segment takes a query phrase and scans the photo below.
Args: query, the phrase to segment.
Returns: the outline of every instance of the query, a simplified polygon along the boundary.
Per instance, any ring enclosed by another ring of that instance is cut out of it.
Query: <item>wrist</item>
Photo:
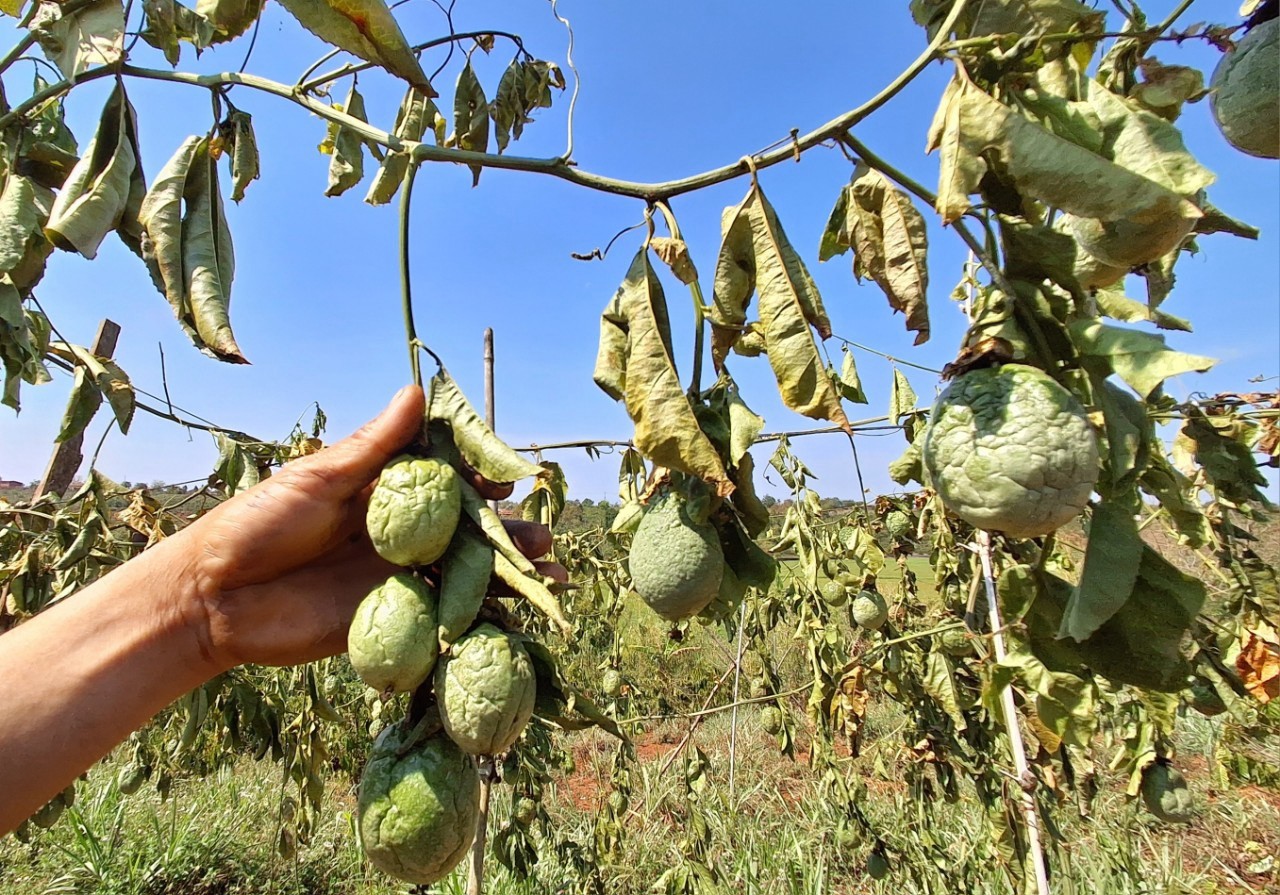
[[[202,560],[203,551],[193,525],[165,539],[126,565],[138,564],[136,570],[142,577],[138,586],[156,597],[155,622],[159,630],[156,634],[189,655],[193,673],[206,680],[224,672],[237,664],[217,635],[214,612],[222,593],[221,583]]]

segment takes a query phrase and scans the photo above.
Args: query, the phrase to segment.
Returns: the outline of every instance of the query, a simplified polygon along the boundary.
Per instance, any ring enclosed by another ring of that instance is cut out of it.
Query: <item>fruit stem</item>
[[[400,263],[402,302],[406,335],[406,342],[409,352],[413,384],[422,387],[422,377],[418,349],[421,343],[417,336],[413,313],[409,245],[411,195],[418,167],[420,162],[410,159],[405,172],[400,207]]]
[[[493,756],[479,756],[476,760],[480,781],[480,798],[475,838],[472,846],[467,888],[467,895],[483,895],[484,860],[491,788],[496,772]]]
[[[1001,694],[1002,713],[1007,728],[1021,796],[1022,809],[1027,830],[1038,895],[1049,895],[1048,875],[1040,839],[1039,817],[1034,794],[1035,778],[1029,769],[1024,742],[1020,730],[1012,686],[1005,686]],[[977,534],[977,550],[981,564],[992,631],[991,637],[996,661],[1002,662],[1007,654],[994,579],[990,533],[980,529]]]

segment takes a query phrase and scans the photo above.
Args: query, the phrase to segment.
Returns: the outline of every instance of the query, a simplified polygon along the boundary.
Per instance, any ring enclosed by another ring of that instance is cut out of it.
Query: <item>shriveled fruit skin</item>
[[[1164,822],[1185,823],[1192,819],[1192,801],[1191,794],[1184,777],[1177,769],[1163,761],[1158,761],[1145,768],[1142,773],[1141,786],[1141,795],[1148,810],[1156,817]]]
[[[884,625],[888,617],[888,608],[883,598],[878,592],[870,590],[863,590],[855,597],[851,606],[853,618],[858,625],[869,630],[876,630]]]
[[[400,455],[384,467],[370,497],[366,518],[367,529],[377,553],[390,562],[403,566],[427,565],[441,558],[452,539],[461,512],[461,491],[458,476],[451,466],[437,459]]]
[[[689,516],[684,498],[668,491],[649,504],[634,536],[628,562],[634,590],[658,615],[675,622],[698,613],[717,597],[724,569],[723,551],[713,526],[708,523],[697,524]]]
[[[1210,82],[1210,105],[1216,123],[1228,142],[1247,154],[1270,159],[1280,158],[1280,18],[1268,20],[1254,27],[1220,60]]]
[[[964,629],[954,629],[944,632],[939,638],[939,648],[947,655],[959,658],[971,656],[976,652],[975,647],[972,641]]]
[[[494,755],[506,751],[518,738],[532,714],[536,693],[536,681],[532,663],[522,643],[487,622],[459,639],[436,669],[434,683],[442,720],[451,739],[465,751],[474,755]]]
[[[474,836],[479,807],[479,776],[471,759],[447,737],[440,735],[407,746],[408,732],[404,726],[394,725],[378,735],[361,778],[358,796],[358,824],[362,846],[373,864],[384,872],[408,882],[427,885],[444,877],[465,856]]]
[[[1097,440],[1083,408],[1067,390],[1037,368],[1009,363],[1001,367],[975,370],[953,381],[936,401],[923,439],[922,456],[926,477],[947,508],[974,526],[1018,537],[1035,537],[1047,534],[1079,515],[1090,498],[1100,470]]]
[[[437,619],[437,594],[428,583],[412,574],[402,573],[393,576],[370,592],[358,606],[349,628],[348,651],[352,665],[364,683],[377,691],[409,692],[415,689],[429,677],[435,666],[438,654]]]

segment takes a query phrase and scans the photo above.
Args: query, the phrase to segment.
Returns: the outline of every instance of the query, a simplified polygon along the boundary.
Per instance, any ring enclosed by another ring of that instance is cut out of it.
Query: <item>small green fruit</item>
[[[713,601],[719,592],[724,566],[723,552],[714,527],[706,522],[698,523],[689,516],[685,499],[674,492],[667,492],[653,500],[647,508],[634,536],[628,562],[633,589],[661,618],[676,621],[695,615]]]
[[[1202,676],[1197,675],[1188,688],[1189,702],[1192,708],[1206,717],[1214,717],[1227,711],[1227,705],[1210,680]]]
[[[859,626],[869,630],[875,630],[884,625],[888,618],[888,608],[883,598],[878,592],[870,590],[862,590],[854,600],[851,607],[854,620]]]
[[[513,813],[513,817],[518,824],[523,827],[528,827],[533,823],[537,816],[537,804],[533,799],[526,797],[522,797],[517,800]]]
[[[399,724],[386,729],[374,743],[371,757],[362,774],[358,797],[358,821],[361,843],[373,865],[397,878],[417,884],[432,884],[447,875],[466,854],[474,837],[479,808],[479,778],[473,761],[446,736],[438,735],[421,742],[411,742],[412,733]]]
[[[474,755],[493,755],[503,753],[517,740],[532,714],[536,695],[536,681],[532,662],[522,642],[486,622],[458,640],[436,669],[434,683],[442,720],[451,739],[467,752]]]
[[[877,849],[872,851],[868,856],[867,865],[867,871],[869,876],[874,880],[882,880],[887,876],[890,870],[890,865],[885,855]]]
[[[770,705],[765,707],[761,710],[760,717],[761,728],[768,734],[773,735],[780,733],[783,727],[783,718],[781,710],[775,706]]]
[[[617,698],[622,694],[623,684],[623,680],[621,674],[615,669],[611,668],[605,671],[602,681],[602,687],[605,693],[612,698]]]
[[[938,639],[939,646],[943,653],[950,656],[960,658],[971,656],[975,653],[975,647],[965,629],[952,629],[941,634]]]
[[[1176,768],[1162,760],[1145,767],[1142,773],[1141,794],[1145,805],[1154,816],[1165,822],[1186,823],[1192,819],[1192,797],[1185,778]]]
[[[459,478],[451,466],[437,459],[400,455],[384,467],[370,497],[366,518],[367,529],[377,553],[388,561],[401,566],[429,565],[442,557],[453,536],[461,513],[461,490]]]
[[[410,692],[423,683],[435,668],[438,652],[436,593],[431,586],[415,575],[403,573],[393,576],[370,592],[357,608],[349,629],[348,646],[350,661],[363,682],[381,694],[389,689],[395,692]]]
[[[833,607],[839,607],[843,605],[847,602],[849,595],[849,589],[838,581],[832,580],[826,580],[820,586],[820,592],[822,597],[827,604]]]

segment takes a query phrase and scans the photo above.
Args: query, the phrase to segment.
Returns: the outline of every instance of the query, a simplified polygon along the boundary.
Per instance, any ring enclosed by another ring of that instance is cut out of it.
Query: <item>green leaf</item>
[[[8,274],[11,281],[21,288],[29,288],[37,281],[52,247],[45,238],[44,230],[54,199],[54,192],[27,177],[11,173],[5,180],[3,190],[0,194],[0,273]]]
[[[1144,546],[1136,585],[1128,601],[1087,639],[1080,643],[1056,638],[1073,589],[1070,583],[1048,573],[1037,577],[1037,595],[1024,620],[1033,653],[1052,670],[1068,671],[1085,666],[1116,683],[1172,693],[1183,688],[1191,667],[1182,651],[1184,639],[1205,600],[1204,584],[1176,569],[1151,548]],[[1003,592],[1007,581],[1002,573],[1000,586]]]
[[[1059,638],[1071,637],[1078,641],[1084,641],[1127,602],[1137,580],[1143,547],[1131,505],[1126,501],[1104,501],[1093,510],[1088,541],[1080,583],[1073,591],[1066,607],[1058,634]]]
[[[454,99],[454,132],[445,143],[467,151],[484,152],[488,151],[489,127],[488,103],[481,85],[468,60],[458,79]],[[482,167],[472,164],[473,186],[478,184]]]
[[[55,443],[63,443],[81,435],[101,405],[102,395],[93,377],[82,367],[77,367],[74,374],[72,391]]]
[[[499,154],[506,150],[511,138],[511,131],[517,119],[524,118],[526,111],[524,105],[526,68],[517,60],[513,59],[501,77],[494,99],[490,105],[489,113],[494,123],[494,132]]]
[[[1184,145],[1178,129],[1165,119],[1130,102],[1103,87],[1096,81],[1087,81],[1086,98],[1101,120],[1105,137],[1105,156],[1118,165],[1181,196],[1192,196],[1214,182],[1215,178],[1212,172],[1200,165]]]
[[[229,114],[226,124],[231,145],[231,165],[232,187],[230,198],[238,204],[243,198],[248,184],[260,177],[259,155],[251,117],[248,113],[237,110]]]
[[[219,449],[219,456],[215,469],[215,476],[226,485],[227,496],[232,496],[256,485],[261,479],[255,459],[231,434],[215,431],[214,436]]]
[[[777,562],[757,544],[742,527],[735,517],[728,520],[718,519],[716,525],[726,563],[743,584],[765,590],[771,586],[777,571]]]
[[[395,18],[382,0],[281,0],[281,4],[308,30],[327,43],[381,66],[432,97],[437,95],[404,36]]]
[[[1210,358],[1180,353],[1167,348],[1162,336],[1102,324],[1094,320],[1084,319],[1072,323],[1069,328],[1072,340],[1085,361],[1119,376],[1145,399],[1167,378],[1191,371],[1205,372],[1217,362]]]
[[[905,313],[907,329],[917,333],[914,344],[921,344],[929,338],[929,327],[927,301],[927,240],[925,220],[906,195],[877,171],[859,161],[853,174],[846,227],[855,255],[854,276],[868,276],[880,286],[894,311]]]
[[[398,111],[394,127],[394,134],[402,140],[419,142],[427,132],[434,129],[435,122],[441,116],[434,102],[415,88],[409,88]],[[365,201],[373,206],[382,205],[391,201],[402,183],[410,161],[408,153],[401,151],[390,151],[385,156],[372,181]]]
[[[0,12],[15,18],[20,16],[23,8],[26,4],[27,0],[0,0]]]
[[[819,261],[824,262],[848,251],[851,247],[851,240],[847,228],[848,211],[852,190],[850,184],[842,187],[822,235],[819,247]]]
[[[128,205],[138,163],[136,145],[131,135],[134,112],[118,82],[104,107],[97,130],[54,201],[46,228],[46,235],[57,247],[78,252],[88,259],[94,258],[104,237],[120,224]]]
[[[1098,718],[1094,687],[1091,682],[1071,673],[1051,670],[1026,648],[1017,647],[1008,653],[998,666],[1013,671],[1035,695],[1031,707],[1043,728],[1060,740],[1083,749],[1089,748],[1096,729]]]
[[[143,0],[142,7],[146,16],[146,26],[140,35],[144,41],[163,52],[170,65],[176,67],[180,60],[181,42],[186,41],[196,47],[197,57],[201,50],[213,43],[216,31],[211,22],[193,10],[173,0]]]
[[[1247,430],[1231,418],[1216,419],[1208,416],[1195,406],[1185,408],[1185,418],[1176,442],[1190,444],[1193,459],[1218,497],[1237,505],[1255,502],[1268,505],[1266,493],[1258,489],[1268,487],[1269,483],[1259,470],[1250,447],[1246,442]]]
[[[230,41],[244,34],[259,16],[263,6],[263,0],[198,0],[195,11],[212,26],[214,33],[209,43],[220,43]]]
[[[1117,286],[1097,290],[1095,294],[1098,309],[1101,314],[1123,322],[1151,322],[1161,329],[1191,332],[1191,324],[1187,321],[1152,308],[1149,304],[1139,302],[1124,295],[1122,287]]]
[[[1163,452],[1151,451],[1148,465],[1139,478],[1140,485],[1148,493],[1155,497],[1173,522],[1177,530],[1189,547],[1198,548],[1208,543],[1211,537],[1209,522],[1197,498],[1199,490],[1189,479],[1171,465]]]
[[[1045,34],[1081,30],[1092,21],[1099,20],[1099,13],[1079,0],[986,0],[971,9],[967,16],[970,20],[968,36],[975,37],[997,34],[1011,34],[1029,37],[1035,37]]]
[[[954,678],[952,665],[947,656],[938,651],[932,651],[926,654],[923,672],[921,676],[921,685],[924,690],[952,720],[958,730],[962,731],[967,729],[967,723],[962,711],[962,699]]]
[[[56,342],[50,345],[50,351],[65,360],[77,365],[77,370],[84,369],[97,394],[92,404],[95,411],[102,396],[106,397],[113,411],[122,434],[127,434],[134,414],[136,400],[133,388],[127,375],[112,359],[95,355],[82,346]]]
[[[635,427],[637,449],[658,464],[697,476],[712,484],[720,496],[727,496],[734,487],[713,445],[699,427],[692,406],[679,381],[672,354],[668,312],[662,287],[649,261],[646,248],[639,249],[625,279],[603,313],[601,323],[601,340],[594,376],[596,383],[615,400],[623,400]]]
[[[530,462],[497,437],[475,410],[451,376],[442,369],[428,383],[429,404],[426,410],[426,420],[447,423],[453,440],[466,463],[486,479],[495,483],[508,483],[544,473],[543,467]]]
[[[945,223],[951,223],[970,208],[967,196],[977,191],[989,165],[986,157],[998,161],[1002,171],[1024,195],[1079,217],[1110,221],[1124,220],[1135,225],[1165,225],[1172,216],[1192,220],[1202,216],[1196,206],[1162,184],[1105,157],[1062,138],[1008,108],[967,81],[952,91],[937,137],[942,147],[942,170],[937,207]],[[1195,178],[1194,172],[1184,172],[1187,179]]]
[[[466,526],[459,526],[442,561],[441,580],[438,607],[438,636],[442,649],[453,643],[467,631],[475,620],[483,603],[494,568],[494,550],[487,540]]]
[[[888,470],[889,478],[900,485],[905,485],[911,481],[923,484],[924,474],[921,450],[918,442],[911,442],[901,456],[889,464]]]
[[[749,536],[758,537],[767,530],[769,523],[769,511],[758,498],[754,483],[754,460],[751,454],[744,453],[731,473],[735,488],[730,500]]]
[[[364,140],[359,134],[334,122],[330,121],[325,142],[321,144],[321,151],[330,146],[330,163],[328,171],[328,185],[324,194],[329,197],[337,197],[363,180]],[[341,110],[360,121],[367,121],[364,100],[353,81]]]
[[[724,400],[727,407],[730,431],[730,442],[729,459],[732,464],[737,464],[744,458],[764,427],[764,419],[753,412],[743,400],[739,390],[736,386],[726,390]]]
[[[65,16],[59,3],[44,0],[40,2],[29,24],[28,28],[48,57],[68,79],[73,80],[89,68],[112,64],[122,58],[125,22],[124,7],[120,0],[100,0]]]
[[[755,263],[751,219],[748,204],[754,194],[753,190],[739,205],[726,208],[722,214],[722,239],[717,260],[713,289],[713,309],[711,315],[713,361],[717,370],[722,369],[724,359],[740,337],[747,320],[747,308],[755,288]]]
[[[1104,497],[1129,491],[1150,462],[1151,447],[1155,440],[1153,426],[1148,418],[1145,405],[1111,382],[1094,380],[1095,399],[1103,414],[1108,453],[1106,459],[1110,482],[1109,487],[1101,486]]]

